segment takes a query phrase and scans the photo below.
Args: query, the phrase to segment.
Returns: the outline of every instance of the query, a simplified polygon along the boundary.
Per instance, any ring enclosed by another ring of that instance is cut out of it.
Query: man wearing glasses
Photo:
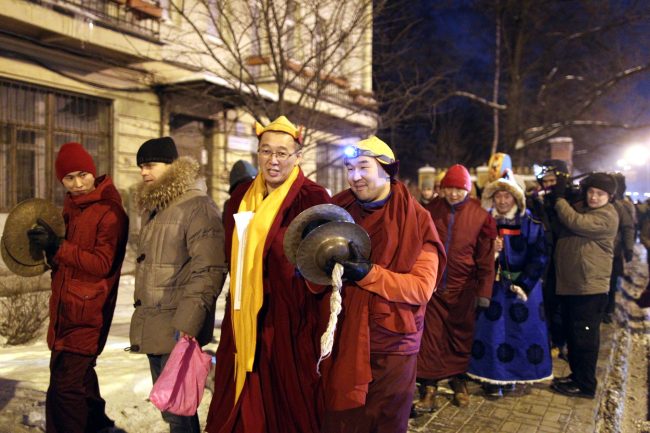
[[[265,127],[257,123],[259,175],[253,180],[241,184],[233,191],[229,205],[223,214],[226,233],[226,255],[230,268],[230,289],[216,357],[215,390],[208,417],[206,429],[209,433],[244,431],[288,433],[307,433],[320,431],[323,403],[316,366],[320,351],[320,336],[324,328],[320,319],[322,297],[309,293],[305,282],[285,256],[283,245],[284,233],[291,222],[300,212],[314,205],[330,202],[330,198],[324,188],[306,178],[299,166],[302,155],[302,132],[283,115]]]

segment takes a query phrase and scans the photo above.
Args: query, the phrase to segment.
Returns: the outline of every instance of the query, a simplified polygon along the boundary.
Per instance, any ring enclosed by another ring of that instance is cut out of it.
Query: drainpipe
[[[164,90],[163,86],[155,86],[154,90],[157,96],[159,103],[159,137],[162,137],[166,135],[165,130],[165,125],[169,122],[168,103],[168,99]]]

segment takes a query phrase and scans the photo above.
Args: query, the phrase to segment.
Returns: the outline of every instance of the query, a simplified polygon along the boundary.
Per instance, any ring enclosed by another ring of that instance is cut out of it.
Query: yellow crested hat
[[[259,137],[265,132],[270,131],[281,132],[286,133],[293,137],[298,143],[302,144],[302,126],[296,127],[293,123],[288,120],[288,118],[282,115],[277,118],[265,127],[258,122],[255,122],[255,131],[257,136]]]
[[[362,140],[352,147],[350,151],[346,150],[346,156],[351,157],[357,157],[363,155],[375,157],[381,164],[388,165],[396,162],[394,153],[390,147],[382,140],[375,136],[368,137],[370,138]]]

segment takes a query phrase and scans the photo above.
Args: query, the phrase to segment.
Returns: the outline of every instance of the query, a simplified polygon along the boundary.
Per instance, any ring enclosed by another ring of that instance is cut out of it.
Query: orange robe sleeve
[[[373,265],[371,271],[361,280],[357,282],[358,286],[368,291],[376,294],[392,302],[397,302],[415,305],[422,305],[427,303],[435,290],[436,279],[438,271],[439,259],[437,251],[428,251],[423,249],[413,265],[410,273],[396,273],[377,265]]]

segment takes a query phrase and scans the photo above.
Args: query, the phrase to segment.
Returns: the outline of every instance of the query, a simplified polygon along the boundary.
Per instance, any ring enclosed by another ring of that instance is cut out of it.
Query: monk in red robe
[[[449,262],[442,279],[442,283],[427,305],[425,320],[425,328],[418,360],[417,370],[420,387],[420,399],[415,406],[417,411],[428,412],[434,409],[438,380],[451,378],[450,384],[454,392],[454,403],[463,408],[470,403],[464,376],[469,367],[477,307],[484,308],[489,306],[495,274],[494,259],[494,242],[497,233],[494,219],[481,206],[479,201],[468,196],[472,186],[469,172],[461,165],[453,165],[447,172],[441,183],[442,197],[435,198],[427,206],[438,232],[445,243],[445,249]]]
[[[370,432],[398,433],[407,431],[416,373],[416,363],[423,327],[424,311],[446,264],[444,249],[429,215],[402,183],[395,180],[398,164],[390,147],[376,137],[371,137],[346,150],[345,164],[350,188],[333,197],[334,203],[346,209],[369,234],[371,241],[370,260],[364,259],[351,243],[351,258],[346,260],[334,259],[344,267],[343,308],[331,358],[326,360],[324,370],[326,409],[323,433]]]
[[[308,291],[305,282],[285,256],[283,248],[284,234],[289,224],[300,212],[314,205],[330,202],[330,197],[324,189],[305,177],[298,165],[301,157],[300,131],[282,115],[265,128],[257,123],[259,165],[260,173],[257,178],[241,185],[234,190],[225,213],[226,255],[230,265],[231,285],[216,356],[215,389],[207,421],[206,431],[210,433],[314,433],[320,431],[323,408],[322,388],[316,367],[320,352],[320,338],[325,326],[320,319],[322,298]]]

